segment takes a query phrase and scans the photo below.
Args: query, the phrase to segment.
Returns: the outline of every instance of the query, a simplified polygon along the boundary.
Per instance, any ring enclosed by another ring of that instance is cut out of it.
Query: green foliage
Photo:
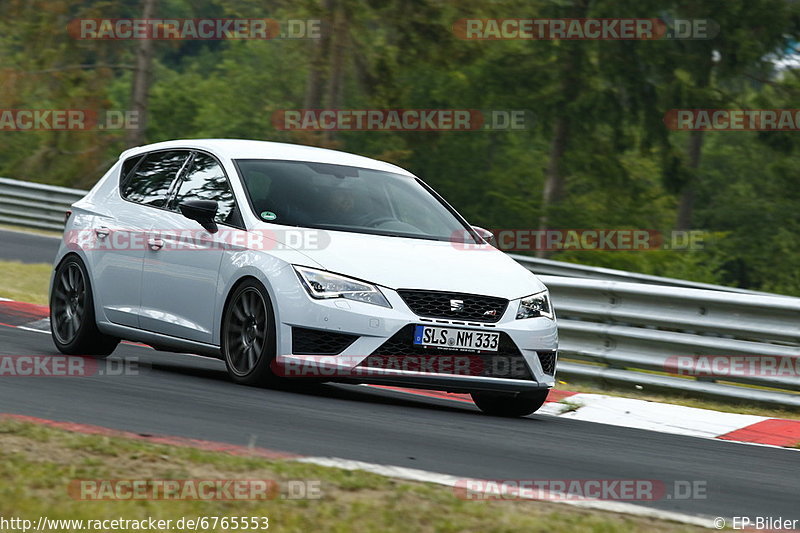
[[[662,120],[667,110],[684,107],[795,108],[800,87],[796,70],[776,71],[774,61],[798,37],[800,3],[783,0],[563,0],[559,2],[520,0],[438,2],[431,0],[303,0],[299,2],[248,0],[162,0],[157,7],[159,17],[259,17],[279,20],[317,18],[325,20],[322,40],[156,41],[146,138],[151,142],[175,138],[238,137],[321,145],[355,152],[403,165],[429,182],[473,223],[489,228],[538,228],[544,214],[551,229],[642,228],[668,232],[674,229],[679,196],[689,188],[695,195],[693,227],[713,233],[713,244],[699,251],[603,252],[563,252],[552,255],[556,259],[800,295],[800,274],[794,266],[800,258],[800,198],[797,133],[705,133],[699,169],[688,163],[689,134],[670,131]],[[0,20],[0,109],[130,109],[136,42],[76,40],[67,33],[68,21],[84,17],[140,17],[140,0],[4,0]],[[320,107],[526,110],[534,119],[524,131],[287,133],[272,125],[274,111],[305,108],[312,88],[318,88]],[[600,41],[470,41],[458,39],[451,28],[458,18],[523,17],[618,17],[709,18],[719,25],[719,34],[708,40]],[[126,146],[125,131],[44,132],[0,132],[0,175],[80,187],[90,187]],[[568,127],[560,170],[564,183],[564,197],[545,206],[542,193],[553,152],[554,126],[560,121]],[[337,79],[340,91],[330,89]]]

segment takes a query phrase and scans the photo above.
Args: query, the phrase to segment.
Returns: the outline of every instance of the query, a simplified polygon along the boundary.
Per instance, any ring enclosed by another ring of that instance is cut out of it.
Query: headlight
[[[521,299],[517,313],[516,318],[521,319],[541,317],[554,318],[553,311],[550,303],[548,291],[541,292]]]
[[[346,277],[315,269],[304,267],[294,266],[302,284],[312,298],[320,299],[343,298],[391,308],[391,306],[384,296],[376,286]]]

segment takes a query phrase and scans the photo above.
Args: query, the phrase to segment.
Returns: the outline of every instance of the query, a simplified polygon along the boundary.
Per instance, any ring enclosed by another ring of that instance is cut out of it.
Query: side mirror
[[[180,203],[178,207],[182,215],[187,218],[198,222],[205,229],[211,233],[216,233],[218,230],[215,220],[218,208],[218,203],[213,200],[187,200]]]
[[[485,241],[489,244],[493,246],[495,245],[495,237],[493,233],[483,228],[476,226],[471,226],[472,229]]]

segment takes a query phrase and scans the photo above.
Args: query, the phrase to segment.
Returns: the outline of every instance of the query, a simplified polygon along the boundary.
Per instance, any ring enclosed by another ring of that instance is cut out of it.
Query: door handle
[[[156,251],[160,250],[164,245],[164,243],[162,239],[158,238],[149,238],[148,241],[148,246],[152,249],[150,250]]]
[[[94,230],[97,237],[101,239],[105,239],[110,233],[110,232],[109,228],[105,227],[101,227]]]

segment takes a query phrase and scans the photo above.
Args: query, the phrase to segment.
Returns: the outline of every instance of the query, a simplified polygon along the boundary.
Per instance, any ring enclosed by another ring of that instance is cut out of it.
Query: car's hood
[[[488,245],[467,250],[455,243],[334,231],[320,232],[319,246],[298,247],[297,250],[309,259],[304,266],[321,267],[326,270],[360,279],[394,289],[416,289],[448,291],[497,296],[512,299],[520,298],[540,291],[545,288],[536,276],[505,254]],[[274,229],[275,225],[269,225],[269,229]]]

